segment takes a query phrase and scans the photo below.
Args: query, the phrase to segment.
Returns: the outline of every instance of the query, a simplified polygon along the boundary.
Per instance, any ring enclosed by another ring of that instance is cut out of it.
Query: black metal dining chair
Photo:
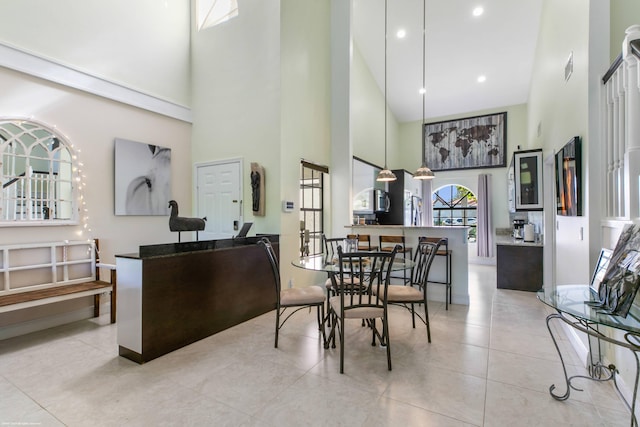
[[[281,282],[278,259],[271,243],[268,238],[264,237],[259,240],[257,244],[264,248],[272,269],[275,285],[277,299],[276,306],[275,349],[278,345],[279,331],[288,319],[299,310],[309,307],[317,307],[317,312],[318,328],[322,331],[323,341],[325,341],[325,333],[323,323],[325,312],[325,303],[326,299],[323,291],[321,287],[315,285],[302,288],[296,288],[282,289]],[[287,309],[293,310],[281,321]]]
[[[425,325],[427,330],[428,343],[432,342],[431,341],[430,327],[428,313],[427,288],[430,269],[434,259],[445,239],[441,239],[435,243],[423,241],[420,242],[414,258],[415,267],[414,265],[411,281],[408,285],[389,285],[387,291],[387,298],[388,304],[401,305],[411,312],[412,318],[412,325],[415,329],[415,319],[416,315]],[[424,304],[424,317],[415,311],[415,304]],[[373,292],[378,291],[373,288]]]
[[[345,334],[346,320],[351,319],[358,319],[365,322],[372,329],[372,346],[376,346],[376,338],[386,347],[388,370],[392,370],[390,347],[387,305],[387,289],[389,285],[391,268],[397,249],[387,252],[355,252],[343,253],[342,248],[338,246],[339,264],[339,285],[336,290],[336,294],[329,299],[329,307],[332,324],[329,336],[324,344],[327,349],[330,344],[335,348],[337,333],[340,344],[340,373],[344,373]],[[382,332],[377,328],[376,319],[381,319],[382,325]],[[348,278],[358,278],[357,282]]]

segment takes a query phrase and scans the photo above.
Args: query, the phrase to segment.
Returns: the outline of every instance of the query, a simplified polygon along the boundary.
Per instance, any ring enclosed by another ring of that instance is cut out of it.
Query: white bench
[[[94,296],[94,317],[100,316],[100,294],[111,293],[111,324],[116,322],[116,274],[115,265],[99,263],[99,245],[97,240],[69,241],[7,245],[0,245],[0,313],[12,311],[87,296]],[[110,269],[110,282],[100,280],[100,268]]]

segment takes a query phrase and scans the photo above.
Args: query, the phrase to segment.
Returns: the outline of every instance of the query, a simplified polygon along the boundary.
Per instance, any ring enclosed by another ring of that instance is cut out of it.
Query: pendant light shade
[[[376,180],[380,182],[384,182],[395,181],[397,178],[395,174],[390,170],[386,169],[386,166],[385,169],[381,170],[378,175]]]
[[[433,172],[426,164],[425,153],[425,143],[426,139],[425,130],[425,106],[426,88],[425,67],[426,45],[426,0],[423,0],[423,32],[422,55],[422,125],[421,123],[422,132],[421,133],[422,137],[421,141],[422,163],[421,167],[417,169],[412,178],[422,180],[429,179],[433,179],[435,176]]]
[[[377,175],[376,181],[383,182],[395,181],[397,178],[393,172],[387,168],[387,0],[385,0],[385,16],[384,35],[385,39],[384,60],[384,133],[384,142],[385,158],[384,169]]]
[[[413,178],[416,179],[433,179],[435,176],[433,172],[430,168],[423,164],[420,168],[418,168],[414,174]]]

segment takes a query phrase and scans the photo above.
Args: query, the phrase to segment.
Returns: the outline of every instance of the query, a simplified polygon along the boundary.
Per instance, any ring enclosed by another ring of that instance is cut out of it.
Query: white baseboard
[[[576,352],[584,367],[587,367],[589,359],[589,349],[582,340],[577,330],[571,327],[564,322],[560,322],[561,325],[572,347]]]
[[[0,329],[0,340],[2,340],[35,332],[82,320],[93,318],[93,306],[89,306],[84,308],[55,315],[40,318],[5,326]],[[110,313],[110,304],[101,304],[100,309],[100,313]]]

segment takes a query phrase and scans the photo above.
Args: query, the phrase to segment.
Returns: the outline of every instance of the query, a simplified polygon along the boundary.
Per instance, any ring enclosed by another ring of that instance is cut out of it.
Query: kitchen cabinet
[[[509,238],[507,244],[497,243],[497,288],[530,291],[537,291],[542,288],[543,282],[543,248],[540,244],[512,243],[513,239]]]

